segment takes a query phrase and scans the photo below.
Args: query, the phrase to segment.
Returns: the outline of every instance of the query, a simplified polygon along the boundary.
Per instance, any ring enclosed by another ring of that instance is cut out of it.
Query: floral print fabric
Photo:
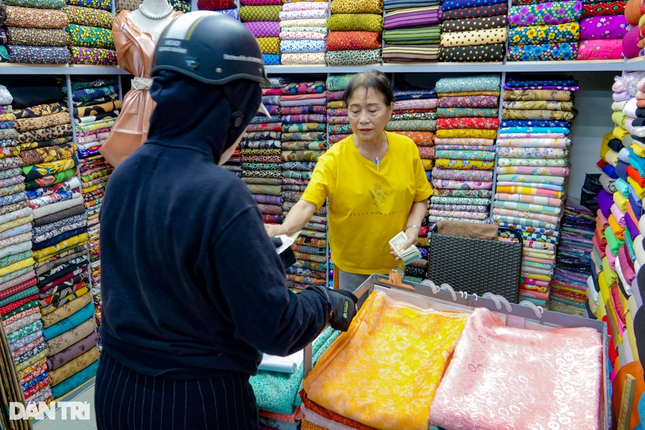
[[[458,108],[462,107],[471,108],[497,108],[499,103],[499,98],[494,96],[467,96],[463,97],[440,97],[436,102],[436,106],[439,108]]]
[[[325,44],[326,44],[324,40],[282,40],[280,44],[280,50],[283,54],[286,53],[291,53],[312,52],[312,53],[325,51]]]
[[[67,16],[70,23],[87,26],[105,28],[111,30],[114,19],[111,13],[107,11],[83,7],[73,6],[65,6],[62,10]]]
[[[509,9],[508,20],[511,27],[539,25],[554,25],[579,21],[582,14],[582,1],[561,1],[559,2],[543,2],[536,4],[520,6],[513,6]]]
[[[606,16],[586,18],[580,22],[580,39],[584,40],[595,39],[622,39],[627,33],[630,27],[627,23],[624,15],[618,16]]]
[[[509,42],[513,44],[533,44],[550,43],[577,42],[580,38],[580,25],[576,22],[572,23],[568,23],[555,25],[546,25],[519,27],[511,28],[509,35]]]
[[[496,130],[499,126],[499,118],[473,118],[461,117],[459,118],[443,118],[437,120],[437,129],[475,129]]]
[[[282,55],[282,65],[313,65],[315,64],[320,65],[325,65],[325,52],[308,52],[306,53],[286,53]]]
[[[561,61],[574,60],[578,53],[578,42],[571,42],[569,43],[551,43],[531,45],[514,45],[509,47],[507,58],[510,61]]]
[[[10,6],[6,6],[6,18],[4,24],[8,27],[41,28],[65,28],[69,23],[68,19],[66,14],[59,10],[40,9]]]
[[[65,64],[69,62],[70,53],[67,47],[42,47],[30,46],[8,45],[7,48],[9,55],[9,62],[13,63],[36,64]]]
[[[6,32],[7,38],[7,44],[12,45],[41,46],[68,46],[69,42],[69,35],[62,29],[49,29],[31,28],[9,27]]]
[[[577,53],[576,60],[615,60],[624,58],[622,44],[622,39],[608,39],[604,40],[585,40],[581,41]]]

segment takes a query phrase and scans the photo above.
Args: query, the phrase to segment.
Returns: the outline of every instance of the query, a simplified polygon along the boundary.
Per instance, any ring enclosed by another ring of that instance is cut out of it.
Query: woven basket
[[[500,228],[499,231],[507,231],[514,235],[518,238],[518,242],[505,242],[444,235],[432,231],[429,235],[429,258],[428,279],[439,285],[446,282],[456,291],[462,291],[481,296],[487,292],[502,296],[513,303],[518,303],[522,255],[522,236],[513,228]]]

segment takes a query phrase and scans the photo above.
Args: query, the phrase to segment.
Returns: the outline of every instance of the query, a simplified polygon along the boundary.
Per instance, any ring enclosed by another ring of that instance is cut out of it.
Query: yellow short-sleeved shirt
[[[389,240],[404,229],[413,203],[428,199],[433,193],[422,165],[418,149],[412,140],[405,136],[386,132],[390,148],[381,161],[378,171],[375,163],[362,156],[355,146],[351,136],[337,143],[320,157],[309,184],[301,198],[320,209],[329,197],[328,217],[330,246],[332,250],[334,263],[343,271],[357,274],[388,273],[396,264],[395,259],[390,255]]]

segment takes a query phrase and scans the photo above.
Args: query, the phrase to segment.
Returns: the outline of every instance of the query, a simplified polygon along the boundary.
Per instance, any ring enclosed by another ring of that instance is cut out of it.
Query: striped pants
[[[141,374],[122,365],[106,353],[102,352],[96,380],[95,399],[96,418],[98,430],[207,430],[255,430],[259,428],[258,413],[254,393],[248,381],[248,375],[233,373],[222,377],[188,380],[152,377]]]

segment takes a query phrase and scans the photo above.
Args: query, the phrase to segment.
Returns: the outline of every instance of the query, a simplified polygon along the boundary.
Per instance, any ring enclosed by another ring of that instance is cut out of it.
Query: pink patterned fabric
[[[622,39],[600,39],[598,40],[584,40],[580,42],[577,57],[578,61],[583,60],[620,59],[624,58],[623,53],[623,43]]]
[[[599,334],[592,328],[564,328],[542,331],[505,327],[496,315],[487,309],[476,309],[468,321],[454,352],[452,360],[437,391],[431,406],[429,424],[454,430],[467,429],[529,429],[533,428],[595,430],[599,428],[599,412],[602,372],[602,346]]]

